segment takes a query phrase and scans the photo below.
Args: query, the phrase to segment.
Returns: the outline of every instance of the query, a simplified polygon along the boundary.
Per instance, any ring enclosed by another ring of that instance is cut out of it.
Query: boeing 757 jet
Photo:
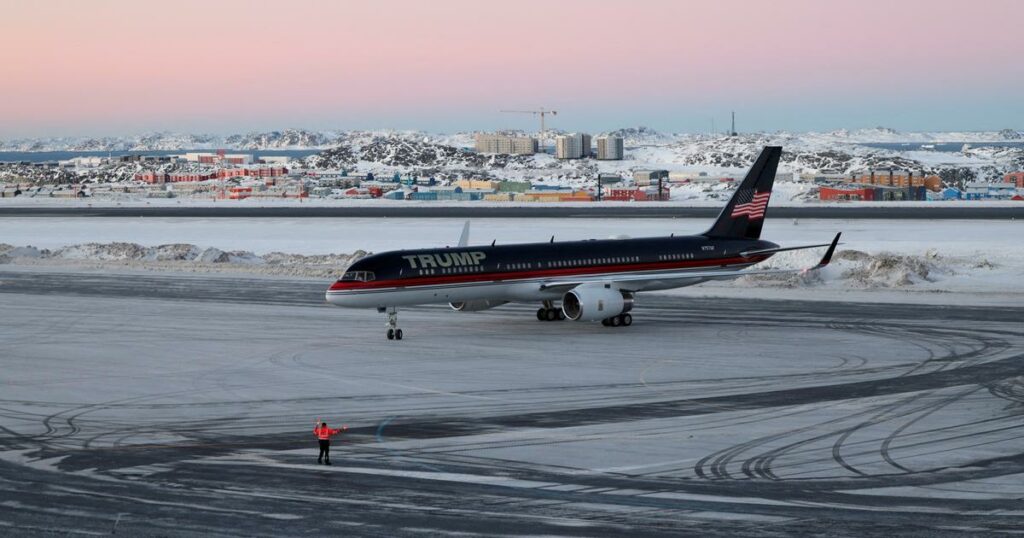
[[[343,307],[374,308],[387,315],[387,338],[401,340],[404,334],[398,326],[398,307],[446,303],[458,311],[479,311],[510,303],[538,303],[537,320],[601,321],[606,327],[630,326],[636,293],[677,288],[714,280],[732,279],[748,275],[790,273],[818,270],[828,264],[839,240],[839,234],[828,244],[783,247],[760,238],[782,147],[765,147],[710,229],[700,235],[558,242],[478,246],[468,246],[468,222],[457,247],[393,251],[371,255],[354,262],[326,292],[327,303]],[[827,246],[827,250],[818,265],[803,269],[747,269],[779,252]]]

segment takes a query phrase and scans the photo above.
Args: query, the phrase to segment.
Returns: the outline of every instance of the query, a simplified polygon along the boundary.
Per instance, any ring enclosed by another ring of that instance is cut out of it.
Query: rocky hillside
[[[342,169],[386,175],[397,173],[435,176],[441,179],[465,177],[528,180],[576,185],[602,172],[628,175],[638,169],[653,168],[731,174],[739,174],[752,163],[764,145],[783,146],[783,170],[801,173],[853,173],[875,168],[893,168],[917,170],[940,175],[952,186],[978,179],[998,182],[1006,172],[1024,170],[1024,137],[1017,130],[977,133],[905,133],[886,128],[835,131],[826,133],[749,133],[736,136],[664,133],[645,127],[632,127],[610,131],[625,138],[626,157],[623,161],[558,160],[548,153],[530,156],[480,155],[471,150],[474,132],[441,135],[415,131],[351,131],[321,132],[293,129],[222,137],[163,133],[124,138],[21,140],[6,143],[0,150],[61,148],[83,150],[122,149],[190,149],[223,147],[237,149],[320,147],[325,149],[293,166],[321,169]],[[128,179],[136,170],[136,166],[119,164],[86,173],[100,179]],[[41,171],[5,164],[0,167],[0,180],[36,180]],[[85,178],[62,171],[49,172],[69,177],[44,177],[47,182],[66,182]],[[934,149],[944,141],[955,141],[939,150]],[[868,145],[882,143],[883,147]]]

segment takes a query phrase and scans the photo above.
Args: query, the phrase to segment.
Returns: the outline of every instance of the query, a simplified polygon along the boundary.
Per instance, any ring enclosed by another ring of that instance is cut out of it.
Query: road
[[[406,340],[388,343],[380,314],[325,307],[322,283],[316,281],[161,274],[36,273],[0,270],[0,346],[5,356],[0,398],[0,525],[13,534],[244,535],[330,534],[415,536],[443,533],[586,536],[947,535],[1019,530],[1024,467],[1020,413],[1024,402],[1022,309],[783,301],[724,299],[640,296],[632,328],[536,321],[526,304],[469,314],[435,306],[401,311]],[[316,465],[311,423],[317,416],[351,428],[336,440],[332,467]]]

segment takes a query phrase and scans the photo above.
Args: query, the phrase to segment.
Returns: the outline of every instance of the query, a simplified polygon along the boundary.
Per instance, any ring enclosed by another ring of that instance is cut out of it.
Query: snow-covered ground
[[[1002,181],[1005,173],[1024,170],[1024,135],[1016,131],[927,133],[900,132],[882,128],[853,131],[748,133],[732,136],[697,133],[662,133],[642,127],[615,131],[624,137],[624,159],[619,161],[588,159],[561,160],[546,152],[528,156],[479,154],[472,150],[474,133],[441,134],[410,131],[339,131],[319,133],[300,131],[261,133],[220,138],[209,135],[175,135],[166,133],[121,139],[81,140],[58,139],[0,142],[0,149],[51,149],[57,147],[78,151],[107,147],[145,151],[146,147],[196,149],[221,146],[247,151],[252,149],[314,147],[324,151],[291,161],[289,168],[374,173],[379,179],[397,174],[434,178],[443,182],[465,178],[526,180],[538,185],[594,189],[599,173],[619,174],[628,179],[640,169],[664,169],[672,172],[705,173],[711,178],[740,178],[766,144],[784,147],[780,168],[784,176],[805,174],[811,176],[861,174],[870,170],[901,169],[939,176],[946,185],[961,187],[972,181]],[[158,168],[168,172],[180,164],[125,163],[117,162],[96,168],[72,169],[39,168],[15,164],[0,166],[0,181],[12,183],[64,184],[74,182],[94,183],[131,181],[137,172]],[[813,182],[790,182],[779,179],[782,202],[816,200]],[[673,199],[690,200],[715,199],[725,187],[713,183],[686,186],[673,192]]]
[[[123,218],[9,218],[5,218],[0,245],[0,262],[9,267],[71,267],[184,271],[225,271],[330,278],[363,252],[444,246],[456,243],[463,223],[462,219],[348,218],[340,219],[236,218],[143,218],[129,221]],[[677,291],[681,294],[743,295],[780,296],[819,299],[875,300],[956,301],[949,293],[978,302],[1024,301],[1024,250],[1019,239],[1024,231],[1023,221],[825,220],[768,219],[762,236],[783,245],[825,243],[837,232],[843,232],[843,242],[831,267],[809,277],[767,278],[748,277],[731,283],[709,283]],[[545,241],[553,234],[556,241],[626,236],[635,237],[699,233],[709,225],[706,219],[577,219],[478,219],[473,221],[471,238],[477,243],[510,243]],[[768,267],[805,267],[816,263],[820,251],[783,252],[764,263]]]
[[[34,197],[0,198],[0,208],[144,208],[148,207],[165,208],[169,207],[184,208],[253,208],[352,207],[433,208],[456,207],[473,208],[556,207],[568,208],[595,207],[597,203],[569,202],[502,202],[480,201],[418,201],[356,198],[342,199],[318,198],[299,199],[291,198],[251,198],[240,200],[215,200],[211,198],[147,198],[139,194],[125,194],[114,197],[76,199],[68,198]],[[660,202],[601,201],[600,207],[722,207],[733,193],[734,185],[717,184],[713,185],[680,185],[671,188],[672,201]],[[1024,202],[1008,200],[951,200],[947,201],[831,202],[814,202],[812,207],[875,207],[880,208],[903,207],[934,207],[950,208],[1007,207],[1024,208]],[[771,207],[807,207],[808,198],[799,196],[814,188],[811,184],[799,182],[778,182],[773,192]]]

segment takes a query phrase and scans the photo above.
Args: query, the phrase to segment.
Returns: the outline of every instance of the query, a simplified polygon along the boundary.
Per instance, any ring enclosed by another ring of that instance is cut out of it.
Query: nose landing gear
[[[403,340],[403,334],[402,329],[398,328],[398,313],[395,307],[385,308],[387,315],[387,322],[386,324],[387,328],[386,335],[388,340]]]

